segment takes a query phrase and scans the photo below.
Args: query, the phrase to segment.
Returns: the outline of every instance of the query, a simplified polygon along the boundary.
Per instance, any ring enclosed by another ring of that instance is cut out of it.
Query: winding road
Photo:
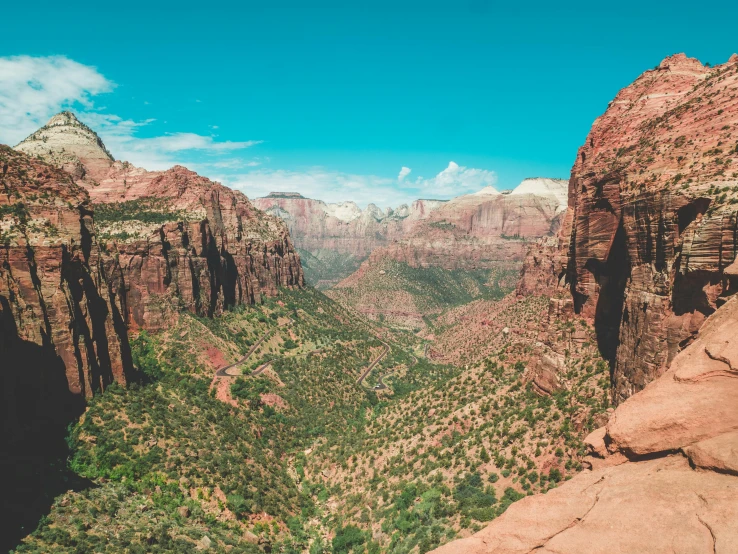
[[[279,328],[275,328],[268,331],[253,345],[245,356],[231,364],[218,369],[215,373],[216,377],[234,377],[241,376],[241,373],[235,374],[228,373],[228,370],[245,362],[251,355],[272,333]]]
[[[356,384],[360,385],[373,369],[382,359],[389,351],[390,349],[389,345],[380,339],[380,341],[384,345],[384,349],[380,355],[375,359],[358,379]]]
[[[395,372],[387,372],[379,376],[378,384],[373,387],[373,390],[384,390],[389,387],[384,383],[383,379],[393,374]],[[411,355],[414,361],[411,367],[415,366],[418,362],[418,358],[413,355]],[[427,343],[426,346],[427,348]]]

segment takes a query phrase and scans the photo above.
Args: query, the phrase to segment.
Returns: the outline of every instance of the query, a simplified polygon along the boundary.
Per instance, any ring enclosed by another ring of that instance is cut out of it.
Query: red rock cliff
[[[96,134],[67,111],[50,119],[48,124],[18,145],[16,149],[33,154],[70,171],[80,185],[87,190],[96,213],[96,233],[110,255],[108,265],[114,260],[122,273],[127,301],[124,317],[128,324],[149,329],[163,328],[174,308],[184,308],[200,315],[213,316],[229,306],[258,302],[262,295],[275,295],[279,286],[302,286],[304,282],[301,264],[286,227],[279,219],[255,209],[244,194],[213,182],[178,165],[166,171],[150,172],[125,162],[114,161]]]
[[[735,291],[736,211],[738,184],[738,56],[733,56],[727,64],[710,68],[681,54],[667,58],[654,70],[648,70],[616,96],[603,116],[595,121],[572,170],[569,188],[569,205],[561,232],[561,252],[567,256],[566,271],[577,311],[595,320],[601,350],[613,363],[614,401],[622,401],[657,377],[722,301],[722,297]]]
[[[105,387],[114,381],[124,383],[131,366],[125,317],[128,308],[124,274],[119,264],[102,250],[95,237],[91,206],[86,190],[74,184],[70,174],[0,145],[0,327],[0,357],[3,369],[1,374],[6,428],[13,429],[47,404],[57,405],[60,415],[81,398]]]

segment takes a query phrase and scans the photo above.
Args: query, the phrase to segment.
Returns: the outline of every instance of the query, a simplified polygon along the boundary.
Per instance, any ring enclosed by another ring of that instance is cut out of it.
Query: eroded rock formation
[[[125,384],[132,367],[128,338],[129,329],[162,329],[181,308],[209,317],[232,305],[258,302],[262,295],[274,295],[280,286],[302,286],[302,268],[284,223],[255,209],[243,194],[235,192],[179,166],[164,172],[149,172],[112,160],[96,134],[68,113],[61,113],[17,148],[31,155],[1,146],[2,188],[0,192],[0,314],[3,330],[0,340],[0,355],[3,359],[3,390],[8,416],[4,421],[11,429],[25,409],[27,391],[33,403],[43,403],[46,394],[71,406],[114,382]]]
[[[302,286],[303,278],[299,257],[294,249],[287,229],[281,220],[257,210],[243,194],[213,182],[181,166],[176,166],[166,171],[150,172],[127,163],[113,160],[97,135],[68,112],[62,112],[51,119],[46,125],[18,145],[16,149],[39,157],[70,171],[76,182],[87,190],[96,213],[95,232],[121,271],[127,297],[125,319],[128,324],[149,329],[161,329],[176,309],[184,308],[200,315],[211,316],[230,306],[258,302],[263,294],[274,295],[279,286]]]
[[[735,289],[735,275],[738,186],[738,56],[734,55],[724,66],[708,67],[681,54],[670,57],[619,92],[603,116],[596,120],[574,164],[569,185],[569,203],[558,238],[558,246],[538,243],[526,260],[518,293],[549,293],[561,282],[569,287],[578,313],[595,321],[601,353],[611,361],[615,404],[622,401],[664,372],[670,361],[694,336],[702,323]]]
[[[52,406],[58,408],[57,417],[62,419],[79,399],[114,382],[125,383],[131,367],[126,320],[129,307],[124,274],[117,260],[105,253],[95,237],[91,205],[86,191],[74,183],[71,174],[0,145],[0,216],[0,346],[1,372],[6,430],[22,428],[35,411]]]

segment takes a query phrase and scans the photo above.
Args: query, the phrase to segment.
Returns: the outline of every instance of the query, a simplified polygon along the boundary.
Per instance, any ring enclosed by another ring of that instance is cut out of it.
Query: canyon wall
[[[75,184],[70,174],[0,145],[0,165],[2,169],[0,196],[0,296],[0,357],[3,369],[0,376],[4,406],[4,432],[18,432],[37,419],[35,415],[40,412],[48,413],[61,420],[79,406],[82,398],[104,388],[114,381],[125,383],[132,368],[125,320],[128,306],[123,270],[115,259],[106,254],[95,238],[91,206],[86,191]]]
[[[552,285],[565,282],[571,293],[577,312],[595,321],[601,353],[611,361],[615,403],[619,403],[663,373],[679,350],[691,341],[701,324],[734,290],[738,194],[738,55],[722,66],[708,67],[681,54],[670,57],[619,92],[604,114],[595,121],[573,167],[569,187],[569,200],[557,246],[537,244],[524,266],[518,293],[549,292]]]
[[[417,200],[409,206],[403,204],[394,210],[389,208],[383,211],[373,204],[362,210],[353,202],[330,204],[317,200],[306,198],[298,193],[283,193],[275,192],[266,197],[253,199],[253,204],[259,209],[279,217],[284,220],[297,247],[312,252],[328,249],[359,258],[366,258],[374,249],[402,236],[410,230],[416,221],[426,218],[431,211],[445,202],[437,200]]]
[[[384,257],[406,263],[412,267],[442,267],[448,269],[490,269],[504,265],[520,265],[526,254],[530,241],[554,235],[558,232],[562,215],[566,205],[566,181],[552,179],[536,178],[525,180],[511,192],[501,193],[489,187],[475,193],[454,198],[435,209],[424,219],[416,223],[408,233],[385,247],[375,250],[367,263],[372,265]]]
[[[203,316],[217,315],[230,306],[259,302],[262,295],[275,295],[280,286],[303,286],[303,276],[299,258],[283,222],[254,208],[243,194],[229,189],[179,166],[164,172],[150,172],[113,160],[95,134],[66,111],[12,150],[2,146],[1,234],[0,309],[3,331],[0,351],[12,361],[10,370],[3,373],[6,404],[24,389],[19,383],[35,382],[40,388],[50,383],[60,397],[68,390],[75,402],[114,382],[124,384],[132,368],[127,331],[140,328],[154,330],[165,328],[181,308]]]

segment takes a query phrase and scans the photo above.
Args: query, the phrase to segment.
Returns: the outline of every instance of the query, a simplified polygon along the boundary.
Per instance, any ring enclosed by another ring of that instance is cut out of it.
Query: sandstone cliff
[[[725,295],[734,292],[738,185],[738,55],[724,65],[710,68],[681,54],[670,57],[619,92],[603,116],[597,119],[578,155],[571,174],[568,208],[563,218],[558,246],[537,244],[525,265],[518,293],[549,292],[560,281],[569,285],[577,312],[595,321],[600,349],[613,367],[614,402],[621,402],[662,373],[680,349],[690,341],[706,317],[720,305]]]
[[[395,209],[387,208],[384,212],[372,203],[363,211],[353,202],[330,204],[317,200],[306,198],[298,193],[271,193],[268,197],[254,199],[253,203],[259,209],[279,217],[285,221],[296,245],[302,249],[310,251],[330,249],[342,254],[349,254],[359,258],[365,258],[377,247],[402,236],[409,231],[415,222],[428,216],[431,211],[443,204],[443,201],[431,200],[417,200],[410,207],[402,205]]]
[[[58,409],[55,417],[62,420],[84,396],[104,388],[114,381],[124,383],[131,368],[126,321],[129,306],[124,273],[115,259],[106,254],[95,237],[91,206],[86,191],[75,184],[70,174],[0,145],[1,190],[0,194],[0,350],[5,431],[23,429],[38,411]]]
[[[433,210],[442,205],[445,201],[418,199],[409,206],[402,205],[395,209],[389,208],[383,211],[373,204],[362,210],[352,201],[332,204],[304,197],[298,193],[277,192],[253,201],[256,207],[285,221],[296,246],[300,251],[307,276],[311,284],[323,288],[329,288],[355,271],[374,249],[386,245],[407,235],[418,221],[426,218]]]
[[[667,372],[619,406],[604,427],[592,433],[586,440],[592,450],[589,460],[592,467],[554,490],[520,500],[483,530],[471,537],[450,543],[436,550],[440,554],[546,553],[637,552],[685,552],[727,554],[738,550],[738,528],[735,524],[738,513],[738,429],[738,342],[734,336],[738,320],[738,298],[731,298],[708,319],[695,341],[675,357]]]
[[[97,135],[68,112],[62,112],[50,120],[48,124],[18,145],[16,149],[42,158],[71,171],[77,183],[86,189],[96,213],[95,231],[122,274],[127,301],[124,317],[128,324],[149,329],[161,329],[174,309],[184,308],[201,315],[213,316],[229,306],[258,302],[262,294],[273,295],[279,286],[303,286],[303,276],[299,258],[293,247],[287,228],[278,218],[267,215],[254,208],[245,195],[202,177],[180,165],[165,171],[150,172],[125,162],[114,161]]]

